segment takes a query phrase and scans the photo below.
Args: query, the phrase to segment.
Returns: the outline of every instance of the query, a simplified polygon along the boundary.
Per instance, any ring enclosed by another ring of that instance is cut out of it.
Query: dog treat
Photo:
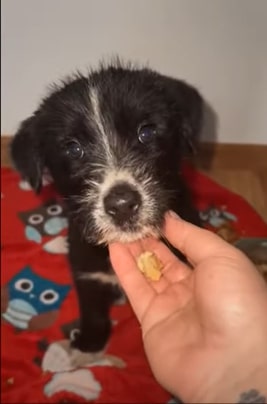
[[[161,273],[163,266],[161,262],[155,254],[151,252],[147,251],[143,253],[138,257],[137,262],[138,267],[143,274],[149,279],[155,281],[159,280],[162,274]]]

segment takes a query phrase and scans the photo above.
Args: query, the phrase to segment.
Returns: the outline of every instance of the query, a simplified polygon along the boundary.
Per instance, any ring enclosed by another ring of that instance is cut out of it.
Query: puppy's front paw
[[[80,331],[78,331],[72,336],[71,341],[71,347],[72,349],[76,349],[82,352],[87,353],[87,352],[92,353],[96,352],[97,353],[103,351],[105,344],[100,341],[99,338],[97,341],[97,338],[93,339],[91,335],[89,338],[86,334],[80,333]]]
[[[72,335],[71,342],[71,346],[83,352],[97,352],[102,351],[106,346],[110,336],[112,328],[112,323],[109,317],[102,316],[97,313],[95,313],[91,321],[83,326]]]

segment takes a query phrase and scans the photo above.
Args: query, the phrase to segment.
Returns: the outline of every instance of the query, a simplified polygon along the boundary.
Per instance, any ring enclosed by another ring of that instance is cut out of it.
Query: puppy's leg
[[[111,321],[109,315],[110,308],[116,297],[118,297],[118,287],[114,285],[114,275],[109,275],[102,272],[87,272],[80,274],[76,274],[75,283],[79,302],[80,314],[80,331],[76,334],[75,338],[72,342],[72,346],[84,352],[93,353],[99,353],[105,348],[111,333]],[[111,281],[107,282],[110,276]]]
[[[96,353],[104,349],[111,333],[111,321],[109,317],[109,311],[111,306],[115,300],[121,297],[120,289],[117,283],[117,278],[111,269],[107,247],[91,245],[82,237],[80,229],[70,219],[69,228],[69,258],[71,267],[73,274],[73,278],[76,288],[80,312],[80,330],[72,342],[72,346],[84,352]]]
[[[124,367],[125,364],[122,359],[105,353],[105,348],[108,342],[112,329],[112,325],[109,312],[111,306],[121,295],[120,287],[117,284],[117,278],[110,268],[108,259],[104,259],[107,253],[105,249],[99,250],[97,255],[95,249],[89,246],[84,250],[80,244],[74,243],[70,245],[70,254],[73,273],[73,277],[76,288],[80,311],[79,330],[71,335],[70,340],[64,340],[51,347],[49,356],[47,355],[44,363],[45,369],[52,371],[63,372],[73,369],[86,366],[99,365],[103,363],[109,366]],[[82,270],[85,263],[87,263],[88,270]],[[92,271],[100,267],[102,271]]]

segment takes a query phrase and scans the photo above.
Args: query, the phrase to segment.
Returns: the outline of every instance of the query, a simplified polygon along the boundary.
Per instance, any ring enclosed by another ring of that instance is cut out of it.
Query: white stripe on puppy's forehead
[[[92,180],[88,181],[88,189],[83,202],[93,204],[92,214],[95,228],[99,234],[98,243],[106,243],[117,240],[125,241],[125,242],[137,239],[147,234],[152,234],[157,235],[157,231],[146,224],[148,218],[152,217],[155,201],[150,196],[149,185],[152,181],[152,177],[144,172],[144,168],[137,162],[135,154],[132,154],[131,149],[125,150],[122,157],[122,152],[117,154],[122,139],[117,132],[113,122],[106,115],[102,105],[99,91],[96,86],[89,87],[89,95],[91,107],[91,114],[90,119],[97,134],[94,153],[99,162],[100,167],[96,171],[101,174],[98,180]],[[141,196],[142,204],[139,215],[139,221],[140,229],[130,233],[118,229],[104,209],[104,199],[109,192],[112,192],[112,188],[119,183],[125,183],[136,190]],[[113,283],[113,278],[109,279],[96,277],[95,279],[105,282]]]
[[[105,126],[105,121],[103,115],[103,113],[101,113],[101,109],[100,105],[98,92],[96,87],[91,87],[89,90],[89,96],[92,108],[93,114],[93,120],[95,124],[97,130],[100,136],[102,145],[103,145],[103,150],[106,156],[107,160],[109,164],[113,165],[115,159],[111,149],[110,144],[108,140],[107,131],[111,130],[106,127]]]
[[[92,120],[98,135],[97,138],[99,148],[97,152],[104,157],[105,162],[103,166],[103,176],[102,181],[98,184],[99,201],[101,205],[103,203],[102,199],[105,195],[113,186],[119,182],[125,182],[134,185],[137,189],[138,185],[131,172],[122,167],[118,168],[116,152],[114,145],[112,149],[110,142],[111,141],[115,142],[116,132],[112,133],[112,130],[105,120],[104,111],[101,111],[101,106],[99,100],[99,95],[96,87],[90,87],[89,93],[92,110]]]
[[[133,185],[138,189],[138,184],[129,169],[125,169],[122,167],[118,168],[116,152],[111,146],[110,142],[113,138],[114,143],[116,143],[115,141],[116,133],[112,133],[112,129],[110,128],[108,124],[105,120],[103,112],[100,105],[98,91],[96,87],[90,87],[90,98],[93,114],[92,118],[94,122],[96,129],[98,133],[98,139],[101,144],[101,154],[105,155],[106,165],[105,174],[102,181],[99,185],[99,190],[101,197],[114,185],[119,182],[125,182]]]
[[[96,88],[95,87],[91,87],[90,90],[90,95],[89,93],[92,108],[94,121],[98,129],[98,130],[101,134],[103,137],[105,134],[105,130],[103,122],[101,115],[100,107],[99,102],[98,92]]]

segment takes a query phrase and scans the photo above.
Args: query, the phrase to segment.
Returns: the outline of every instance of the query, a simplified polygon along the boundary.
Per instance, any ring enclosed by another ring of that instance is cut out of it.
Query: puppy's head
[[[202,110],[202,99],[196,90],[184,82],[163,76],[148,69],[125,68],[119,65],[100,68],[86,77],[80,76],[72,79],[57,88],[43,101],[34,115],[23,122],[14,139],[11,150],[13,159],[17,168],[37,192],[41,189],[43,168],[48,168],[59,191],[68,201],[70,213],[88,241],[96,243],[108,243],[112,241],[130,241],[149,234],[158,235],[166,211],[170,208],[178,190],[177,171],[181,158],[185,153],[187,147],[191,148],[201,128]]]

